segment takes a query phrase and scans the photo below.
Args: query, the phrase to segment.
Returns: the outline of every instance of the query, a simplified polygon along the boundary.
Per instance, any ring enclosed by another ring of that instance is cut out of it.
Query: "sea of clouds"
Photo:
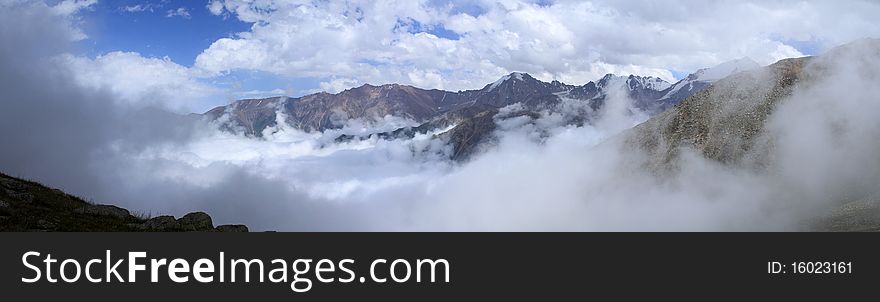
[[[880,120],[873,114],[880,111],[877,55],[868,47],[843,54],[815,85],[800,88],[768,119],[767,134],[775,142],[771,152],[772,167],[760,170],[722,165],[685,150],[678,170],[661,176],[641,168],[644,154],[619,140],[610,139],[649,118],[632,107],[623,90],[609,95],[597,118],[582,127],[566,124],[565,115],[586,107],[568,99],[562,109],[534,121],[524,117],[498,120],[497,143],[464,163],[449,161],[450,145],[428,133],[411,139],[334,141],[339,134],[363,134],[385,131],[414,122],[387,116],[378,121],[351,120],[343,129],[306,133],[281,123],[265,131],[261,140],[218,130],[215,125],[194,116],[181,115],[155,104],[118,102],[115,91],[78,83],[71,65],[59,64],[57,58],[68,51],[69,25],[44,5],[20,5],[0,13],[0,19],[20,25],[0,28],[0,88],[2,92],[0,172],[36,180],[97,202],[118,205],[141,213],[179,215],[192,211],[210,212],[216,224],[244,223],[254,230],[319,231],[335,230],[430,231],[593,230],[799,230],[806,221],[835,205],[831,202],[868,196],[880,178]]]

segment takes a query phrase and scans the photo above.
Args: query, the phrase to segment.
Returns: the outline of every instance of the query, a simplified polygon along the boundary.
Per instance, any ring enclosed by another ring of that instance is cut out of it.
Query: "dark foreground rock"
[[[203,212],[194,212],[185,215],[177,220],[172,216],[159,216],[148,219],[142,223],[133,226],[143,231],[164,232],[178,232],[183,231],[194,232],[249,232],[247,226],[243,225],[222,225],[214,227],[211,217],[207,214]]]
[[[133,214],[126,209],[111,205],[94,204],[56,189],[48,188],[37,183],[16,178],[0,173],[0,231],[140,231],[163,232],[197,231],[202,232],[247,232],[248,228],[243,225],[225,225],[215,228],[211,217],[203,212],[189,213],[178,219],[172,216],[159,216],[151,218]]]
[[[181,230],[180,223],[172,216],[160,216],[149,219],[143,223],[137,226],[139,229],[151,231],[176,231]]]
[[[79,213],[99,215],[109,216],[113,216],[119,218],[124,219],[132,215],[130,213],[128,210],[116,206],[108,205],[89,205],[75,210],[75,212]]]
[[[209,231],[214,230],[213,222],[211,218],[208,214],[201,212],[195,212],[187,214],[178,220],[178,222],[183,230],[188,231]]]
[[[244,225],[238,224],[236,225],[221,225],[216,227],[217,230],[221,232],[249,232],[248,226]]]

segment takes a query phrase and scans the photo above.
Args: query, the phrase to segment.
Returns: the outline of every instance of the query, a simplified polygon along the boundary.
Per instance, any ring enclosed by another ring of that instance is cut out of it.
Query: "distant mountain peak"
[[[492,91],[502,84],[511,80],[519,81],[536,80],[528,74],[521,72],[513,72],[509,74],[504,76],[503,76],[496,81],[486,86],[484,89],[488,91]]]
[[[625,82],[626,77],[620,76],[610,73],[608,73],[596,82],[596,86],[601,88],[605,88],[615,83],[623,83],[624,80]]]
[[[672,85],[665,95],[660,99],[671,99],[675,102],[680,101],[685,96],[693,94],[693,91],[700,90],[708,85],[713,83],[719,80],[734,74],[761,68],[761,65],[747,57],[741,58],[725,62],[715,66],[701,69]]]
[[[672,84],[660,78],[652,76],[640,76],[630,75],[627,79],[627,83],[630,89],[631,90],[639,88],[643,88],[658,91],[662,91],[670,87]]]
[[[616,74],[610,73],[608,73],[602,77],[599,81],[601,82],[605,82],[610,81],[616,79],[621,79],[625,77],[614,75]]]
[[[701,69],[691,75],[695,77],[691,80],[696,80],[706,82],[714,82],[733,74],[745,71],[756,69],[762,66],[750,58],[746,57],[736,59],[721,63],[713,67]]]
[[[532,77],[526,73],[520,72],[513,72],[508,75],[508,76],[516,79],[522,81],[524,77]]]
[[[619,83],[625,85],[629,90],[642,89],[648,89],[658,91],[663,91],[672,85],[670,83],[658,77],[650,76],[640,76],[636,75],[620,76],[611,73],[608,73],[594,83],[596,86],[604,88],[614,83]]]

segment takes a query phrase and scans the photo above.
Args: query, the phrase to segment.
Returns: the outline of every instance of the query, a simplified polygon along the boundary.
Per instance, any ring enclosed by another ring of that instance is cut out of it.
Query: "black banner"
[[[880,235],[869,233],[255,233],[48,233],[42,234],[0,233],[0,271],[3,297],[13,301],[87,298],[91,301],[119,301],[169,299],[230,300],[395,300],[566,300],[689,297],[705,300],[735,296],[763,299],[771,295],[785,298],[826,296],[840,298],[872,293],[880,280]],[[243,262],[236,264],[236,281],[232,281],[231,260],[255,261],[250,268],[250,282],[244,282],[248,270]],[[144,266],[135,273],[135,280],[128,280],[129,256],[136,255],[135,264]],[[176,259],[176,280],[169,277],[170,263]],[[88,276],[99,282],[88,281],[84,267],[94,259]],[[117,269],[108,274],[107,263],[118,263]],[[164,265],[154,267],[150,262],[165,259]],[[199,281],[195,276],[196,265],[202,273]],[[56,261],[47,265],[47,254]],[[290,287],[295,278],[298,291]],[[220,283],[220,264],[224,273]],[[64,260],[64,274],[59,270]]]

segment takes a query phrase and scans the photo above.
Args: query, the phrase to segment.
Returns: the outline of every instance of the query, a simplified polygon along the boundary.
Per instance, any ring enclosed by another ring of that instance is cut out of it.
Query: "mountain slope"
[[[49,188],[34,182],[16,178],[0,173],[0,231],[146,231],[202,231],[247,232],[247,227],[243,225],[223,225],[214,227],[210,216],[201,212],[190,213],[178,219],[171,216],[161,216],[150,218],[139,215],[132,215],[128,210],[110,205],[96,205],[56,189]]]
[[[880,174],[874,161],[880,146],[869,133],[877,133],[873,117],[862,117],[852,113],[877,108],[875,93],[859,91],[873,88],[880,75],[877,68],[880,63],[880,39],[867,39],[838,47],[821,56],[785,59],[764,68],[741,72],[717,81],[671,108],[619,136],[626,149],[641,151],[645,156],[639,165],[662,177],[676,174],[684,160],[682,155],[685,149],[693,150],[702,157],[734,170],[752,171],[766,178],[761,180],[792,200],[771,198],[773,202],[787,201],[811,209],[813,217],[804,222],[803,229],[830,231],[880,231],[880,192],[875,185]],[[830,131],[828,139],[823,139],[823,131]],[[827,121],[816,117],[832,117]],[[792,212],[799,207],[788,207]],[[778,118],[783,111],[785,119]]]
[[[705,157],[725,163],[739,162],[754,146],[754,141],[763,129],[764,123],[779,101],[790,94],[801,78],[803,68],[811,58],[806,57],[782,60],[763,69],[739,73],[716,82],[666,111],[635,127],[630,133],[629,140],[654,156],[662,163],[668,163],[676,158],[681,146],[687,146],[700,151]]]
[[[710,68],[701,69],[681,80],[675,83],[663,91],[663,95],[657,100],[663,110],[678,103],[688,97],[702,90],[711,84],[726,77],[739,73],[757,69],[761,67],[758,63],[748,58],[743,58],[725,62]]]
[[[437,90],[425,90],[403,85],[391,84],[380,86],[365,85],[355,88],[349,89],[337,94],[319,93],[297,98],[278,97],[237,101],[227,106],[216,107],[204,114],[212,120],[218,120],[226,130],[238,130],[252,136],[261,136],[263,129],[277,124],[276,112],[281,111],[287,115],[285,121],[296,128],[306,131],[319,131],[341,127],[346,120],[360,118],[375,118],[389,115],[421,121],[425,120],[458,105],[460,97],[453,93]]]

